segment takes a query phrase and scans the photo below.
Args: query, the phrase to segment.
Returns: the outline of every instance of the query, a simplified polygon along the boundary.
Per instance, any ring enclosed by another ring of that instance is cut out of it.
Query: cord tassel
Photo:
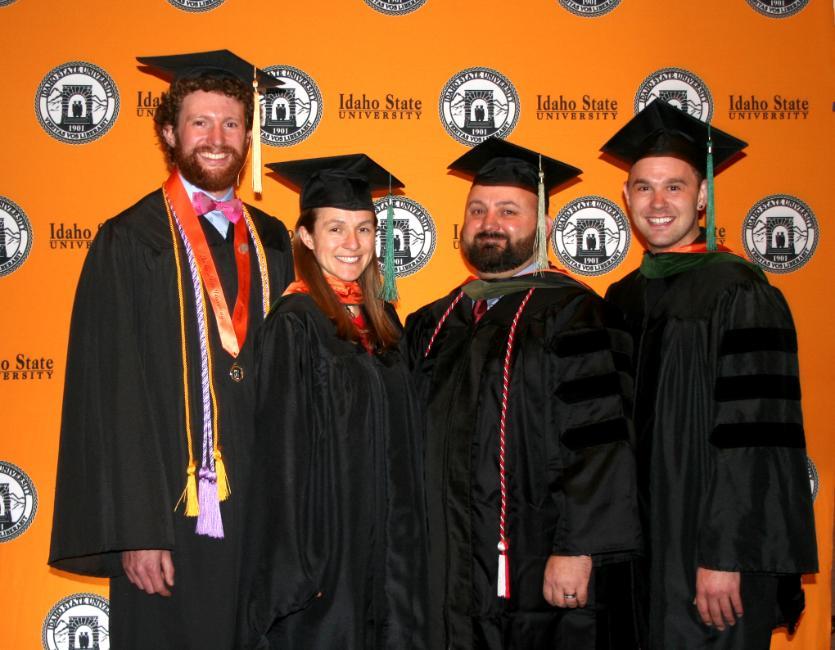
[[[229,482],[224,462],[222,456],[221,450],[218,447],[214,452],[215,463],[217,478],[217,483],[218,501],[224,501],[231,495],[231,486]]]
[[[199,511],[197,522],[196,533],[215,538],[223,538],[224,534],[218,497],[217,474],[206,468],[201,468],[199,472]]]
[[[507,551],[507,545],[501,540],[498,545],[499,552],[498,561],[497,584],[497,596],[501,598],[510,599],[510,572],[509,559]]]
[[[185,502],[185,516],[190,517],[196,517],[199,513],[199,508],[196,477],[196,466],[192,461],[187,468],[187,476],[186,485],[179,499],[174,507],[175,512],[181,502]]]

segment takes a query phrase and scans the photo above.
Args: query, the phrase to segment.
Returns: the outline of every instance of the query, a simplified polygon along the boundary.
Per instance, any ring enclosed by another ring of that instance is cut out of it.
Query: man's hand
[[[149,594],[157,594],[167,597],[171,595],[169,588],[174,586],[174,567],[170,551],[157,549],[151,550],[141,550],[125,551],[121,553],[122,564],[128,578],[133,585]]]
[[[546,601],[553,606],[565,608],[584,607],[587,603],[589,581],[592,567],[592,560],[590,556],[564,556],[552,555],[547,562],[544,575],[543,595]]]
[[[734,625],[737,618],[743,616],[743,610],[740,592],[740,572],[717,571],[699,567],[697,571],[696,582],[696,596],[694,602],[705,625],[714,627],[718,630],[723,631],[727,625]]]

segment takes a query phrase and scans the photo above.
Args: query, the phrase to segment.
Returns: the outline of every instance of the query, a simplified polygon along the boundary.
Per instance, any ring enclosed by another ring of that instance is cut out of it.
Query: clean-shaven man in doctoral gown
[[[799,574],[817,572],[816,545],[800,401],[796,334],[789,308],[780,291],[770,285],[760,269],[715,243],[712,205],[713,167],[731,159],[747,144],[657,99],[631,120],[603,148],[604,152],[630,166],[624,192],[633,227],[647,248],[639,268],[608,289],[607,298],[623,310],[635,338],[636,358],[635,420],[641,510],[647,556],[637,582],[642,647],[659,650],[700,648],[760,650],[769,647],[772,629],[781,624],[793,629],[804,606]],[[701,212],[707,211],[705,232],[698,227]]]
[[[226,50],[138,60],[174,79],[155,114],[157,131],[172,173],[159,188],[102,226],[90,249],[79,280],[70,334],[50,561],[51,566],[65,571],[110,578],[110,643],[113,648],[224,650],[233,645],[241,526],[241,494],[234,491],[247,474],[253,427],[253,339],[270,303],[294,277],[288,234],[281,222],[236,199],[234,189],[253,136],[253,74],[262,88],[278,82]]]
[[[477,277],[409,316],[404,347],[426,410],[425,454],[430,556],[430,633],[433,649],[599,649],[632,647],[633,628],[629,602],[629,559],[640,545],[629,409],[631,397],[631,341],[615,311],[589,289],[563,273],[548,268],[546,245],[549,228],[545,218],[548,191],[581,173],[579,169],[501,140],[490,138],[454,162],[450,168],[474,178],[465,206],[461,250]]]

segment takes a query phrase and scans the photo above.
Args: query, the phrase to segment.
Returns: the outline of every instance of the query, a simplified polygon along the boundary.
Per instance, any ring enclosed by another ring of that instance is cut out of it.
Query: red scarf
[[[325,278],[341,305],[352,306],[363,305],[363,292],[357,281],[346,282],[327,274],[323,274]],[[357,331],[361,343],[369,353],[373,353],[373,347],[369,338],[367,326],[361,310],[355,315],[348,309],[348,314]],[[307,283],[302,280],[296,280],[286,288],[283,295],[288,295],[298,293],[310,293]]]

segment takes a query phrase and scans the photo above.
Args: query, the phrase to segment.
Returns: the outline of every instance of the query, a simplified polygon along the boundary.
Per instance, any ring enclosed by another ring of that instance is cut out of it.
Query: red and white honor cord
[[[515,336],[519,321],[523,312],[535,289],[531,288],[527,292],[520,304],[512,321],[508,334],[502,376],[502,387],[501,410],[499,429],[499,462],[501,503],[500,501],[498,555],[497,595],[501,598],[510,598],[510,590],[509,540],[506,533],[507,499],[506,455],[506,428],[511,378],[512,358]],[[440,319],[431,337],[424,354],[424,358],[428,357],[436,339],[445,322],[464,295],[463,289],[452,301]]]
[[[497,587],[497,594],[499,598],[510,598],[510,566],[508,554],[510,544],[506,533],[507,497],[506,454],[506,427],[509,402],[509,393],[511,380],[512,358],[515,336],[519,320],[534,290],[532,287],[526,294],[519,306],[512,322],[508,335],[502,375],[502,386],[501,409],[499,428],[499,472],[501,501],[499,519],[499,527]]]
[[[455,297],[441,317],[431,337],[423,356],[427,358],[434,344],[435,340],[446,321],[454,309],[464,296],[464,292],[462,289],[456,297]]]

